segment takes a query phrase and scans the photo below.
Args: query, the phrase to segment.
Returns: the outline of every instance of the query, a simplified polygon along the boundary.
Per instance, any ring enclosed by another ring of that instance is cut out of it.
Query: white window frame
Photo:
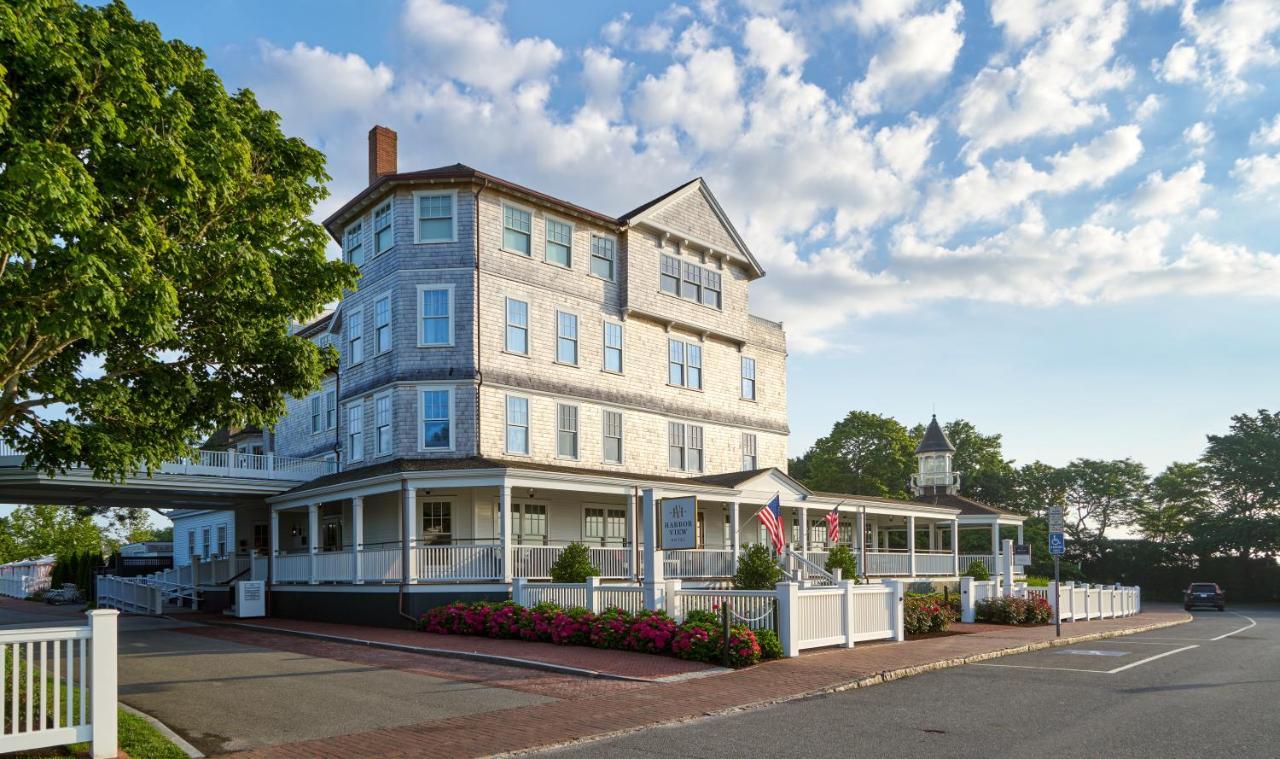
[[[668,420],[668,469],[672,471],[685,471],[687,466],[687,453],[688,427],[687,423]],[[673,449],[679,449],[679,466],[673,464],[671,456]],[[677,444],[674,433],[679,430],[679,440]]]
[[[603,409],[601,421],[601,457],[603,462],[607,464],[623,464],[625,457],[625,419],[622,411],[610,409]],[[609,440],[614,438],[618,439],[618,456],[616,460],[610,459],[607,453],[606,445]],[[608,422],[610,415],[616,415],[618,423],[618,434],[614,436],[608,434],[609,430]]]
[[[364,242],[363,225],[364,221],[363,217],[345,226],[343,234],[343,260],[355,266],[362,266],[367,258],[364,254]],[[351,253],[353,248],[360,251],[360,263],[353,262]],[[353,231],[355,239],[358,241],[354,246],[352,245]]]
[[[755,433],[742,432],[741,437],[741,466],[743,471],[751,471],[759,468],[758,449],[758,439]]]
[[[529,329],[530,313],[530,305],[528,301],[508,296],[504,301],[504,351],[515,355],[528,356],[530,352],[530,333]],[[510,330],[514,328],[522,331],[524,336],[524,351],[513,350],[510,340]],[[524,319],[523,324],[515,324],[511,318],[511,307],[514,302],[524,306]]]
[[[589,254],[588,271],[589,275],[609,282],[617,282],[618,258],[618,248],[616,236],[596,233],[592,233]],[[603,277],[595,272],[594,265],[596,260],[607,260],[602,256],[596,256],[596,240],[604,240],[609,242],[612,247],[612,257],[609,261],[612,277]]]
[[[393,398],[391,392],[384,392],[373,397],[374,413],[375,457],[389,455],[394,449],[394,429],[393,425],[394,415]],[[386,417],[385,422],[381,417],[381,411],[384,401],[386,406]],[[383,444],[383,430],[386,430],[386,445]]]
[[[457,241],[458,215],[457,190],[441,191],[430,191],[422,190],[413,192],[414,244],[423,244],[453,243]],[[421,199],[425,197],[441,197],[449,196],[451,205],[451,234],[449,238],[441,238],[421,239]]]
[[[705,427],[701,425],[686,424],[685,440],[686,444],[685,457],[686,471],[701,473],[705,471],[706,465],[706,452]],[[698,464],[696,468],[692,464],[692,451],[698,451]],[[695,439],[698,444],[694,445]]]
[[[394,203],[392,197],[375,207],[370,215],[372,232],[373,256],[377,257],[395,245]],[[385,229],[391,231],[390,243],[384,248],[379,247],[379,233]],[[379,214],[386,209],[386,225],[378,227]]]
[[[556,454],[558,459],[579,460],[581,451],[581,430],[580,407],[574,404],[558,403],[556,407]],[[571,435],[572,452],[566,453],[561,449],[561,434]],[[572,422],[572,428],[565,424],[567,420]]]
[[[698,391],[702,391],[705,385],[704,366],[704,344],[696,341],[672,337],[668,337],[667,366],[667,385]],[[681,344],[681,358],[679,362],[672,359],[672,350],[673,344]],[[671,370],[674,365],[678,365],[681,370],[679,383],[672,382]],[[697,385],[692,384],[690,378],[690,367],[697,368],[698,380]],[[698,355],[698,360],[695,365],[691,360],[691,353],[696,348]]]
[[[350,403],[346,408],[347,416],[347,429],[345,438],[347,445],[347,460],[351,462],[362,461],[364,457],[364,410],[363,401]]]
[[[215,546],[217,551],[216,556],[228,556],[228,524],[222,523],[217,526]]]
[[[325,431],[331,431],[336,429],[337,425],[337,398],[335,389],[329,389],[322,392],[322,396],[324,397]]]
[[[544,262],[559,267],[569,269],[573,269],[574,247],[573,243],[576,230],[575,226],[572,222],[544,213],[543,218],[544,236]],[[566,263],[550,260],[548,253],[548,246],[553,243],[550,238],[550,227],[553,223],[567,226],[569,231],[569,239]]]
[[[392,351],[394,347],[394,306],[391,293],[387,292],[380,295],[373,300],[375,350],[373,355],[378,356]],[[378,307],[384,301],[387,305],[386,311],[387,317],[386,325],[378,324]],[[387,346],[384,350],[381,344],[380,329],[383,325],[386,329],[387,339]]]
[[[202,550],[200,556],[205,559],[210,558],[212,549],[212,529],[209,525],[202,528],[201,537],[201,546]]]
[[[310,396],[310,426],[311,434],[321,434],[324,430],[324,392],[318,392]]]
[[[555,363],[565,366],[572,366],[576,367],[581,365],[581,320],[576,313],[556,309],[555,315],[555,330],[554,359]],[[574,329],[572,338],[564,337],[565,340],[572,340],[574,348],[573,362],[562,361],[560,357],[560,342],[562,338],[560,331],[561,315],[572,317]]]
[[[345,330],[347,334],[348,360],[350,366],[360,365],[364,360],[363,325],[363,308],[352,309],[345,320]],[[359,356],[357,359],[356,350],[357,346],[359,350]]]
[[[534,222],[536,215],[533,208],[509,201],[503,200],[500,205],[499,221],[499,248],[504,251],[524,257],[532,259],[533,252]],[[527,253],[506,246],[506,238],[505,233],[507,229],[505,221],[507,207],[529,214],[529,249]]]
[[[532,449],[531,422],[532,411],[530,397],[507,393],[504,397],[504,449],[508,455],[530,456]],[[525,434],[524,438],[525,450],[521,451],[512,449],[510,433],[512,426],[519,428],[523,425],[512,424],[511,405],[512,400],[523,401],[525,416],[523,427]]]
[[[456,444],[456,423],[455,390],[454,386],[428,385],[418,385],[415,390],[417,398],[417,409],[416,418],[418,450],[423,451],[454,451]],[[427,446],[425,432],[425,412],[424,395],[428,392],[447,392],[447,419],[449,431],[449,441],[447,446]]]
[[[756,401],[758,389],[757,382],[757,363],[755,357],[745,356],[740,356],[740,395],[743,400]],[[747,394],[746,389],[748,381],[750,383],[751,393]],[[750,365],[750,374],[748,375],[747,366]]]
[[[602,342],[602,370],[610,373],[623,374],[625,369],[625,328],[622,323],[606,319],[603,323],[601,332]],[[609,352],[612,348],[608,343],[608,334],[610,327],[616,327],[618,332],[619,344],[616,348],[618,355],[618,366],[617,370],[609,368],[608,363]]]
[[[418,285],[416,298],[417,308],[417,347],[451,347],[455,345],[455,330],[454,283]],[[436,342],[430,343],[425,341],[425,320],[423,295],[430,291],[445,291],[447,295],[447,322],[448,340],[444,342]]]

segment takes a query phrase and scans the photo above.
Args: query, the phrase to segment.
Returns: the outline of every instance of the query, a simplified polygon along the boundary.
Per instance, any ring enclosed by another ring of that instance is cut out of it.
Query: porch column
[[[930,551],[936,550],[937,546],[936,544],[937,532],[937,522],[929,522],[929,534],[928,547]]]
[[[994,558],[1000,554],[1000,532],[998,522],[993,522],[991,529],[991,552]]]
[[[276,563],[279,550],[279,511],[272,505],[270,513],[270,533],[269,537],[270,543],[270,581],[274,583],[277,577]]]
[[[741,548],[741,538],[740,533],[741,529],[740,502],[734,502],[729,505],[730,511],[730,524],[731,566],[735,574],[738,568],[738,559]]]
[[[405,584],[415,583],[414,562],[414,552],[416,531],[414,527],[414,520],[416,501],[416,488],[411,487],[406,480],[402,485],[401,534],[401,551],[402,577]]]
[[[363,496],[352,496],[351,513],[353,537],[352,545],[353,553],[353,584],[363,584],[361,564],[364,538],[364,521]]]
[[[627,572],[631,581],[636,581],[639,576],[637,562],[638,550],[635,526],[635,497],[628,495],[625,499],[625,540],[627,548]]]
[[[308,546],[310,558],[310,584],[318,584],[317,573],[317,563],[319,520],[319,503],[310,503],[308,507],[309,524],[308,529]]]
[[[502,578],[504,583],[513,583],[513,568],[511,544],[511,489],[504,480],[500,481],[498,498],[499,524],[499,541],[502,558]]]
[[[809,528],[807,514],[807,507],[802,506],[798,508],[801,531],[801,539],[800,543],[801,551],[801,555],[807,559],[809,550]]]
[[[644,597],[646,608],[653,610],[664,609],[666,601],[665,594],[665,582],[662,552],[657,548],[658,542],[656,531],[656,496],[653,488],[644,488],[642,492],[642,526],[644,551],[643,555]]]
[[[857,555],[858,569],[864,577],[868,574],[865,561],[866,556],[865,514],[862,510],[858,510],[856,517],[856,535],[855,539],[858,553]]]
[[[908,576],[915,577],[916,571],[916,534],[915,536],[916,527],[915,516],[907,516],[907,523],[908,551]]]
[[[958,548],[959,524],[958,519],[952,519],[951,528],[951,543],[953,566],[953,575],[959,576],[959,557]]]

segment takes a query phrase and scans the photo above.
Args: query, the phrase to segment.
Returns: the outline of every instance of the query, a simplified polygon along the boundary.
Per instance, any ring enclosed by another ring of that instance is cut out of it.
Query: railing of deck
[[[550,568],[560,556],[567,544],[561,545],[518,545],[512,547],[513,575],[533,579],[550,579]],[[623,546],[594,546],[588,548],[592,564],[601,572],[600,577],[607,579],[621,579],[629,577],[628,564],[630,549]]]
[[[905,576],[909,574],[909,554],[905,551],[866,550],[865,555],[865,574],[870,575]]]
[[[415,579],[426,580],[450,580],[489,581],[502,578],[502,554],[500,545],[442,545],[438,546],[417,546],[413,548]]]
[[[667,577],[684,579],[699,578],[731,577],[734,573],[733,564],[733,554],[731,549],[691,549],[664,552],[664,572]]]
[[[196,450],[191,455],[161,464],[155,473],[283,480],[303,482],[337,471],[337,462],[322,458],[303,458],[279,456],[272,454],[253,454],[228,451]],[[0,466],[20,466],[25,455],[8,443],[0,440],[0,458],[9,460],[0,462]],[[78,464],[72,468],[82,468]]]
[[[915,575],[954,575],[953,555],[949,552],[917,551],[915,559]]]

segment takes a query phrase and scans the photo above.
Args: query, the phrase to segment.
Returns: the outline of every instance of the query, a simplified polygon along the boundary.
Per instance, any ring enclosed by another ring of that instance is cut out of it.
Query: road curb
[[[144,720],[154,728],[164,737],[174,744],[191,759],[202,759],[206,756],[195,747],[158,719],[123,702],[118,702],[117,706],[122,710]]]
[[[628,735],[652,728],[687,723],[762,709],[781,704],[878,685],[913,676],[997,658],[1086,642],[1142,633],[1172,627],[1190,622],[1194,617],[1185,613],[1184,618],[1120,629],[1052,639],[960,657],[951,658],[914,666],[888,670],[855,680],[798,694],[759,701],[710,711],[697,715],[643,725],[577,739],[508,752],[494,754],[495,757],[518,756],[573,746],[578,746]]]

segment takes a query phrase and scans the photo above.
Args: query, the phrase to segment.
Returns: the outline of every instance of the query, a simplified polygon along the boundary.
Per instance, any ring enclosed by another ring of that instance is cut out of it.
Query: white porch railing
[[[667,577],[684,579],[705,578],[720,578],[734,576],[732,549],[689,549],[668,551],[664,552],[664,572]]]
[[[311,576],[311,559],[308,553],[278,555],[274,559],[274,582],[279,583],[309,583]]]
[[[367,583],[400,583],[402,574],[402,553],[400,547],[380,547],[382,548],[364,549],[360,551],[361,571],[361,579]]]
[[[513,575],[533,579],[549,579],[551,567],[559,557],[568,543],[561,545],[516,545],[511,548]],[[629,577],[628,563],[631,550],[626,546],[595,546],[588,548],[592,564],[601,571],[600,577],[607,579],[624,579]]]
[[[865,574],[871,576],[909,576],[909,554],[905,551],[892,551],[866,550],[865,555]]]
[[[4,686],[6,718],[0,738],[0,753],[23,752],[87,741],[91,742],[94,759],[117,756],[117,611],[101,609],[87,612],[88,624],[82,627],[54,627],[0,631],[0,642],[9,676]]]
[[[126,612],[157,615],[163,612],[164,593],[162,589],[143,578],[126,578],[111,576],[97,576],[95,580],[96,602],[99,608],[111,608]]]
[[[972,562],[977,561],[981,563],[986,569],[989,575],[995,576],[999,571],[999,557],[991,554],[961,554],[959,558],[959,567],[961,574],[966,571]],[[1014,565],[1014,574],[1023,574],[1024,567]]]
[[[315,581],[322,583],[351,583],[354,579],[353,553],[349,551],[328,551],[326,552],[317,552],[315,564]]]
[[[154,473],[295,481],[303,482],[338,471],[336,461],[319,458],[302,458],[278,456],[274,454],[253,454],[224,451],[196,450],[189,456],[161,464]],[[21,466],[25,456],[7,443],[0,441],[0,466]],[[83,468],[80,464],[72,466],[76,469]]]
[[[953,555],[949,552],[939,552],[917,551],[915,559],[915,575],[945,575],[950,576],[954,575],[954,564]]]
[[[414,579],[423,580],[455,580],[490,581],[502,578],[502,553],[500,545],[442,545],[438,546],[417,546],[413,548]]]

